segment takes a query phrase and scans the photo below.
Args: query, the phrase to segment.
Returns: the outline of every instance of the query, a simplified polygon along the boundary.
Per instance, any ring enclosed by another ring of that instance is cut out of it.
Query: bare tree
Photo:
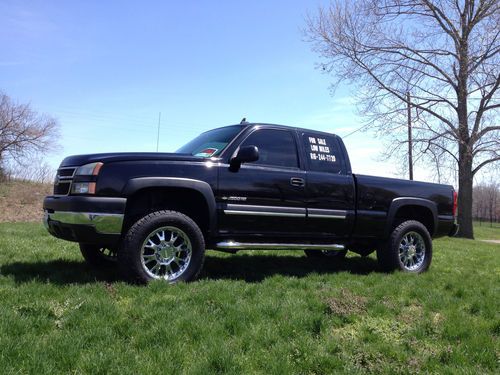
[[[22,163],[15,162],[8,164],[5,168],[7,172],[6,176],[8,180],[29,181],[39,183],[52,183],[56,172],[42,157],[38,155],[28,159],[23,158]]]
[[[496,180],[492,179],[486,183],[484,182],[474,187],[473,202],[473,207],[474,219],[481,221],[489,220],[491,225],[500,219],[500,185]]]
[[[473,176],[484,167],[500,160],[500,135],[499,114],[500,102],[496,96],[500,83],[500,2],[496,0],[336,0],[327,7],[320,8],[317,14],[309,17],[306,32],[315,49],[323,59],[322,68],[334,75],[336,84],[344,80],[356,84],[361,112],[366,116],[366,129],[373,129],[381,135],[394,137],[389,153],[407,152],[406,95],[410,92],[412,105],[414,157],[446,163],[453,162],[458,168],[459,205],[458,209],[459,235],[473,239],[472,214]]]
[[[29,104],[21,104],[13,102],[8,96],[0,92],[0,173],[5,171],[6,165],[32,159],[34,155],[43,153],[49,151],[57,144],[58,124],[56,120],[49,116],[37,113],[31,108]]]

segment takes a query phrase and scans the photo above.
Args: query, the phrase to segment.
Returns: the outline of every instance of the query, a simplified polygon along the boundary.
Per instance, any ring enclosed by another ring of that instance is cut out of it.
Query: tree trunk
[[[458,146],[459,158],[458,166],[459,170],[458,203],[458,223],[460,227],[457,235],[461,237],[473,239],[472,202],[473,204],[473,174],[472,170],[473,164],[473,157],[471,139],[469,131],[467,102],[468,92],[467,88],[469,63],[468,58],[468,34],[466,25],[465,12],[461,16],[461,36],[458,49],[459,63],[459,68],[457,86],[457,106],[459,142]]]
[[[473,239],[472,203],[473,184],[472,163],[472,157],[468,151],[468,147],[461,145],[459,148],[459,174],[458,197],[458,223],[460,227],[457,236],[467,238]]]

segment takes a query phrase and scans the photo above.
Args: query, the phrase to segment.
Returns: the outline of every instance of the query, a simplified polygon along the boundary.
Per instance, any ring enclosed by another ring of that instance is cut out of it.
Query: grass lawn
[[[474,235],[476,239],[483,240],[500,240],[500,223],[495,223],[491,224],[488,222],[484,222],[480,223],[475,221],[474,226]]]
[[[208,252],[205,269],[201,281],[171,286],[156,282],[146,287],[132,286],[118,281],[114,271],[99,272],[85,266],[75,244],[57,240],[49,236],[39,223],[0,224],[0,368],[3,374],[16,373],[54,374],[61,373],[169,373],[205,374],[210,373],[313,374],[344,373],[448,373],[479,374],[500,372],[500,245],[475,241],[444,238],[435,241],[433,265],[428,273],[418,276],[398,273],[388,275],[377,272],[375,257],[363,258],[353,255],[340,265],[305,258],[301,252],[243,252],[236,255]]]

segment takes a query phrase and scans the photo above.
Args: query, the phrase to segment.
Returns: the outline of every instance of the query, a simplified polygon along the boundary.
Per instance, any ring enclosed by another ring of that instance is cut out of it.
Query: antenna
[[[159,140],[160,134],[161,118],[161,112],[159,112],[158,123],[157,135],[157,139],[156,152],[160,151],[159,150]]]

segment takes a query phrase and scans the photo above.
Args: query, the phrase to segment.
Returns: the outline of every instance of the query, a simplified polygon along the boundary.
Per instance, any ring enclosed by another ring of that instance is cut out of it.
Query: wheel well
[[[208,232],[210,223],[209,208],[205,198],[201,193],[195,190],[187,188],[146,188],[138,191],[128,198],[125,214],[124,230],[126,230],[136,222],[140,218],[149,213],[160,210],[171,210],[180,212],[191,218],[200,228],[205,235]]]
[[[406,205],[399,208],[396,213],[393,222],[392,230],[393,229],[403,222],[407,220],[415,220],[420,222],[426,227],[432,237],[434,233],[434,218],[432,213],[430,209],[426,207],[422,206],[414,205]]]

